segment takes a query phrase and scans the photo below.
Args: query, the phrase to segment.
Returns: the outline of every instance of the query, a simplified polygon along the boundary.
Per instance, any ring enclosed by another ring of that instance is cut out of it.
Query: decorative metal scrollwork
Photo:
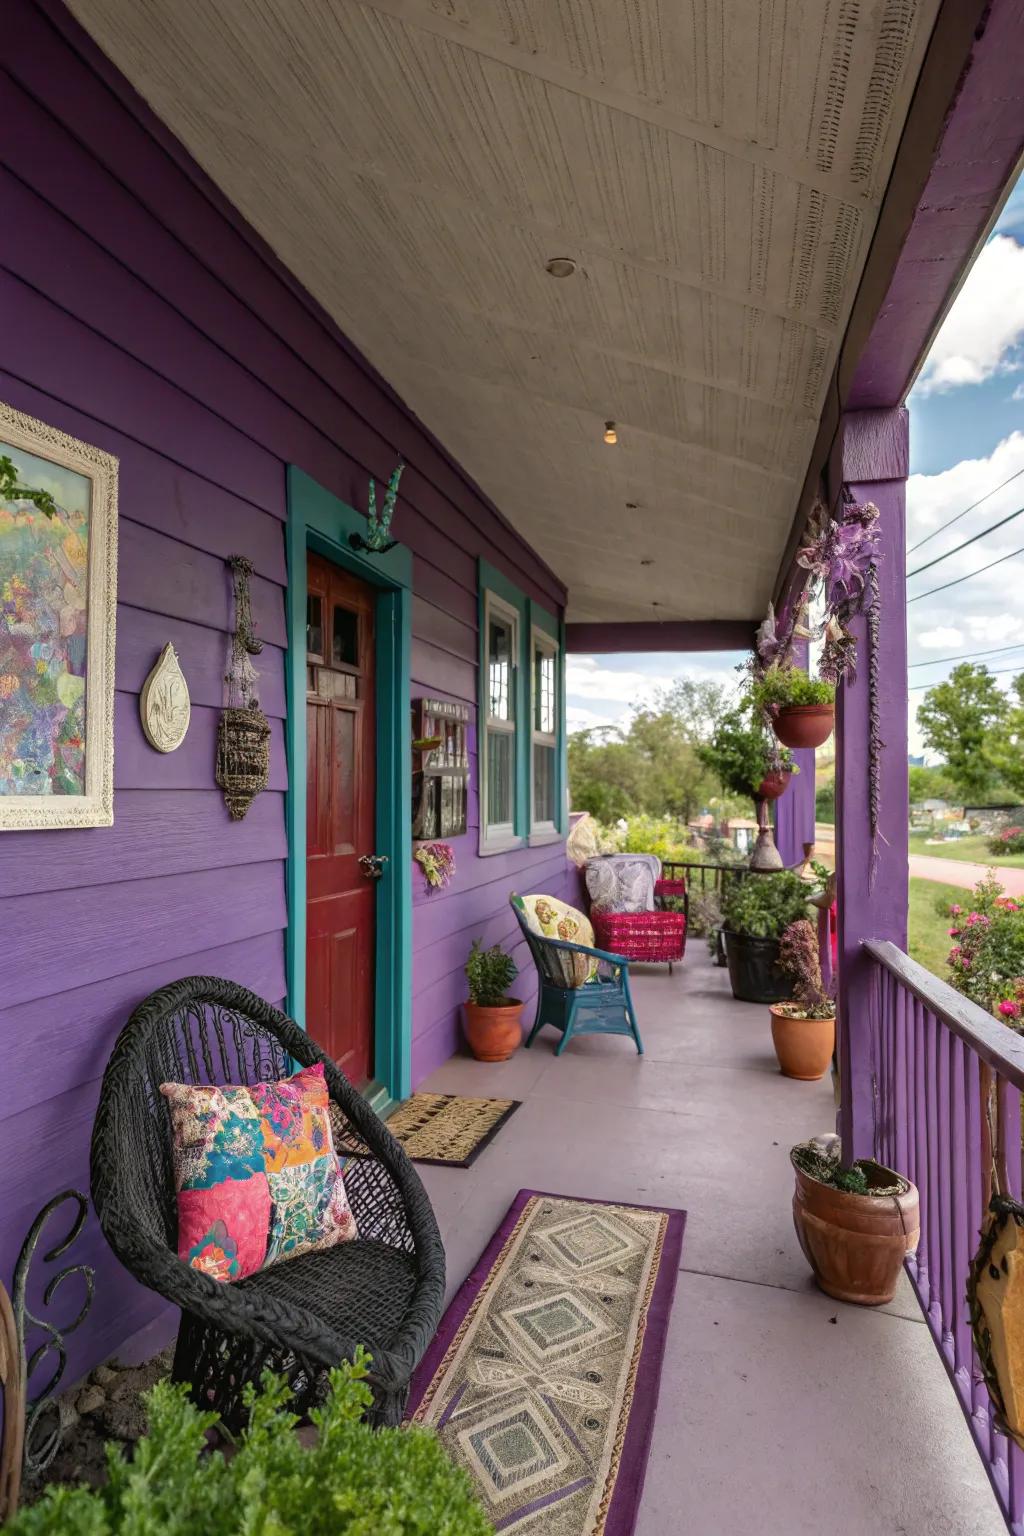
[[[24,1466],[26,1472],[36,1474],[45,1470],[54,1459],[62,1439],[60,1408],[55,1396],[67,1364],[65,1339],[80,1326],[90,1310],[94,1289],[94,1271],[89,1265],[73,1264],[59,1270],[48,1281],[42,1296],[42,1306],[49,1309],[63,1284],[75,1275],[82,1275],[85,1286],[85,1298],[77,1315],[68,1323],[58,1325],[30,1310],[26,1299],[29,1271],[44,1228],[51,1214],[67,1201],[77,1202],[76,1215],[67,1235],[43,1254],[43,1263],[50,1264],[60,1258],[80,1235],[87,1216],[88,1202],[80,1192],[68,1189],[47,1202],[32,1223],[15,1266],[12,1302],[19,1348],[26,1361],[24,1378],[27,1390],[37,1366],[52,1352],[57,1353],[52,1374],[41,1389],[28,1400],[25,1419]],[[42,1330],[44,1337],[29,1356],[27,1351],[26,1332],[29,1328]]]

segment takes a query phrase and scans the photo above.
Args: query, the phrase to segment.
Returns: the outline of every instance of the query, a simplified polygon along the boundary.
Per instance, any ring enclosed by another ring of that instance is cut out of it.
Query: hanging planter
[[[758,787],[755,798],[774,802],[781,797],[790,784],[794,771],[793,766],[789,765],[785,768],[767,773]]]
[[[823,744],[834,731],[834,705],[821,705],[787,706],[780,709],[773,719],[775,733],[780,742],[792,749],[813,749]]]
[[[808,749],[824,744],[834,727],[834,709],[835,687],[833,683],[812,679],[802,668],[774,663],[754,683],[753,692],[756,706],[771,723],[777,739],[790,749]]]

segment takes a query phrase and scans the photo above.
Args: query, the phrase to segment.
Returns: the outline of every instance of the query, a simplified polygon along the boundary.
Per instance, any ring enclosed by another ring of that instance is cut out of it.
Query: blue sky
[[[1024,473],[993,495],[987,494],[1024,467],[1024,178],[1017,185],[950,310],[908,400],[911,413],[911,475],[907,490],[908,549],[983,496],[985,501],[908,556],[908,571],[932,560],[1024,505]],[[911,751],[924,750],[914,717],[925,685],[941,681],[962,654],[1020,645],[999,655],[977,657],[1008,687],[1015,670],[1024,671],[1024,553],[989,573],[908,605]],[[567,658],[569,729],[625,722],[634,704],[644,702],[679,675],[735,682],[739,653],[657,654]],[[908,596],[923,593],[1024,546],[1024,517],[908,582]]]

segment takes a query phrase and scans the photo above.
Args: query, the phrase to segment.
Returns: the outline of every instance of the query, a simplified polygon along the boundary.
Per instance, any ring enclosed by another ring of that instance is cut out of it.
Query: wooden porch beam
[[[627,622],[571,622],[566,624],[566,651],[577,654],[605,654],[625,652],[702,652],[747,650],[753,647],[759,620],[715,620]]]
[[[874,1031],[877,1026],[872,962],[863,945],[869,939],[883,939],[906,950],[908,898],[908,715],[905,577],[905,495],[909,448],[908,412],[901,407],[845,414],[838,449],[832,456],[829,497],[837,501],[846,486],[857,503],[874,502],[880,510],[878,733],[880,737],[878,837],[872,841],[870,809],[870,660],[866,616],[858,616],[851,625],[857,645],[857,675],[838,689],[836,720],[836,858],[838,913],[839,1004],[838,1039],[841,1085],[839,1125],[845,1159],[875,1155]]]

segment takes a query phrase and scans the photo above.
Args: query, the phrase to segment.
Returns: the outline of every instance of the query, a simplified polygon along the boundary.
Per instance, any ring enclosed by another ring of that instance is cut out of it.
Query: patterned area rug
[[[634,1529],[649,1451],[667,1328],[681,1252],[685,1212],[581,1200],[521,1190],[489,1246],[449,1307],[435,1340],[413,1379],[409,1417],[435,1427],[453,1459],[471,1473],[496,1532],[542,1533],[546,1536],[630,1536]]]
[[[415,1093],[388,1117],[387,1126],[413,1161],[468,1168],[491,1141],[519,1106],[521,1101],[502,1099],[474,1098],[428,1093]]]

